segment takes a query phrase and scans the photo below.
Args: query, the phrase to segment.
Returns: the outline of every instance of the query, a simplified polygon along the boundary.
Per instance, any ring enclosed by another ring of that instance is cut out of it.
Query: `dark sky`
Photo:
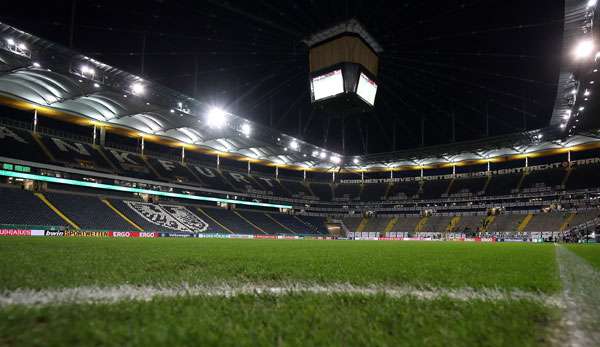
[[[357,18],[386,50],[380,56],[379,90],[374,111],[346,119],[346,154],[364,153],[364,137],[368,128],[368,151],[372,153],[393,150],[394,127],[396,131],[396,149],[420,146],[421,119],[425,119],[425,145],[446,143],[452,141],[451,120],[454,113],[457,141],[486,137],[486,114],[489,114],[490,136],[544,126],[549,122],[555,95],[562,41],[563,1],[537,0],[492,0],[396,1],[378,0],[344,1],[291,1],[279,0],[235,1],[153,0],[139,1],[77,0],[75,8],[73,47],[102,61],[136,74],[141,74],[143,37],[147,38],[143,76],[205,101],[226,106],[231,112],[268,125],[272,113],[273,127],[321,146],[328,133],[326,148],[341,151],[341,120],[331,120],[311,107],[308,79],[308,51],[301,39],[346,19]],[[69,46],[72,0],[42,3],[30,2],[17,6],[4,0],[0,6],[0,20],[41,37]],[[195,62],[199,78],[194,82]]]

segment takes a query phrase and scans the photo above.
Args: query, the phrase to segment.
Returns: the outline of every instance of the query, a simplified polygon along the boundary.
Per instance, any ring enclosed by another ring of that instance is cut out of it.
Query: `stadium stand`
[[[544,188],[553,189],[560,189],[560,187],[566,174],[566,170],[562,169],[549,169],[551,170],[536,171],[532,171],[525,175],[522,184],[521,189],[525,191],[544,190]]]
[[[424,232],[441,233],[447,232],[446,231],[451,219],[451,217],[445,216],[432,216],[428,218],[427,223],[424,227]]]
[[[447,191],[452,180],[433,180],[431,181],[425,181],[422,187],[422,191],[419,196],[424,199],[437,199],[442,197]]]
[[[5,225],[42,226],[65,226],[68,224],[55,213],[39,198],[31,192],[20,189],[9,187],[0,187],[0,209],[2,212],[0,215],[0,224]]]
[[[299,234],[311,234],[315,233],[313,229],[309,228],[306,224],[294,216],[285,214],[275,213],[268,213],[268,215],[289,229],[294,233]]]
[[[477,195],[484,190],[485,184],[488,178],[486,177],[476,177],[478,178],[455,179],[450,188],[449,192],[449,196],[466,196]]]
[[[335,199],[348,199],[352,200],[360,196],[361,185],[357,184],[345,184],[341,183],[334,186],[334,191]]]
[[[360,198],[361,201],[380,201],[385,195],[388,189],[389,185],[388,183],[364,183],[361,191]]]
[[[399,217],[397,222],[394,227],[393,226],[392,232],[400,232],[411,233],[415,231],[417,224],[421,221],[421,217],[419,216],[402,216],[404,217]]]
[[[420,187],[418,181],[411,181],[409,182],[397,182],[393,184],[388,193],[387,198],[390,199],[395,199],[393,198],[401,199],[412,198],[418,194]]]
[[[325,235],[329,233],[325,225],[327,219],[326,217],[310,216],[300,215],[296,217],[307,226],[313,233]]]
[[[518,188],[518,185],[522,177],[522,174],[507,174],[503,175],[498,175],[492,176],[490,183],[489,183],[486,191],[486,195],[508,195]]]
[[[95,146],[82,142],[73,141],[56,137],[43,137],[40,145],[44,147],[51,156],[53,161],[67,166],[94,170],[111,172],[114,171],[111,166]]]
[[[322,183],[311,182],[310,187],[315,195],[322,201],[328,201],[332,200],[333,196],[332,188],[330,184],[326,183]]]
[[[600,172],[600,165],[596,164],[586,166],[580,166],[573,168],[568,179],[566,184],[566,188],[572,190],[583,189],[587,189],[591,187],[596,187],[599,185],[598,180],[598,172]]]
[[[240,215],[233,211],[220,208],[202,208],[202,212],[203,211],[209,216],[211,220],[217,221],[221,224],[228,230],[234,233],[239,234],[264,234],[266,233],[248,223],[249,222]]]
[[[524,230],[528,232],[558,232],[564,222],[566,217],[564,213],[556,212],[552,212],[550,213],[540,213],[535,215],[527,225]]]
[[[503,214],[496,216],[493,222],[487,226],[487,232],[499,232],[516,231],[520,222],[525,218],[525,215],[519,214]]]
[[[101,201],[99,197],[59,193],[44,193],[47,199],[71,220],[77,224],[81,228],[87,230],[131,231],[139,231],[136,228],[121,217],[106,204]]]
[[[238,210],[237,212],[244,218],[257,227],[263,232],[269,234],[288,234],[291,233],[287,230],[280,224],[262,212],[254,212]]]

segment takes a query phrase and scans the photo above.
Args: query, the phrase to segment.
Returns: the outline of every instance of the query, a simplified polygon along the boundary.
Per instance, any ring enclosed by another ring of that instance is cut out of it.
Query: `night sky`
[[[204,101],[225,107],[232,112],[268,126],[272,119],[274,128],[322,146],[328,133],[326,147],[341,152],[341,119],[331,120],[311,105],[308,72],[308,49],[301,40],[312,34],[350,18],[357,18],[384,48],[380,58],[379,89],[374,111],[346,118],[346,154],[385,152],[393,149],[396,128],[396,149],[413,148],[421,144],[421,122],[424,118],[426,146],[452,142],[451,121],[454,115],[456,127],[455,140],[460,141],[486,137],[486,114],[489,114],[489,136],[542,127],[548,124],[554,102],[562,46],[563,2],[543,0],[386,1],[382,0],[344,1],[296,1],[274,0],[248,1],[200,1],[186,0],[122,1],[78,0],[73,8],[73,1],[53,1],[38,5],[29,1],[25,6],[6,1],[0,3],[0,20],[35,35],[69,46],[71,42],[71,12],[75,9],[72,43],[73,48],[107,63],[163,84]],[[146,54],[142,57],[144,39]],[[368,129],[368,142],[364,140]]]

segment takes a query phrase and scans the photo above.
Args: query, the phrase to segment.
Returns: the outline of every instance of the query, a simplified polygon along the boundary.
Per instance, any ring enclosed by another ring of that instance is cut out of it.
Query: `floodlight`
[[[319,152],[317,151],[313,151],[312,154],[313,157],[319,157]]]
[[[353,161],[354,164],[359,164],[359,159],[358,158],[354,158]]]
[[[299,146],[298,142],[296,140],[292,140],[289,145],[291,149],[296,150],[298,150]]]
[[[19,49],[22,50],[27,50],[27,46],[23,43],[20,43],[18,46]]]
[[[340,157],[336,156],[331,156],[331,159],[330,157],[331,162],[335,164],[339,164],[341,161]]]
[[[131,84],[131,91],[132,91],[134,95],[140,95],[144,94],[145,90],[145,86],[138,82]]]
[[[586,89],[584,93],[584,97],[585,95],[586,97],[590,95],[592,93],[590,91]]]
[[[320,158],[323,159],[327,158],[326,157],[326,153],[325,152],[321,152],[320,154]]]
[[[10,38],[6,40],[8,44],[8,45],[13,46],[15,45],[15,43],[14,39]]]
[[[36,62],[35,61],[32,65],[37,68],[41,67],[42,66],[38,63]]]
[[[579,42],[575,48],[574,53],[575,58],[578,59],[582,59],[589,58],[593,52],[594,50],[594,46],[595,46],[593,41],[588,39],[589,40],[584,40]]]
[[[251,132],[251,128],[250,124],[247,123],[243,123],[241,127],[241,132],[247,137],[249,137]]]
[[[578,93],[577,89],[573,89],[571,92],[571,94],[576,95]]]
[[[581,108],[580,106],[578,110],[580,111],[584,111],[585,107],[581,106]]]
[[[222,128],[226,123],[226,112],[218,107],[214,107],[209,110],[207,117],[207,123],[209,127],[214,128]]]
[[[95,70],[86,65],[82,65],[84,66],[81,66],[80,70],[83,75],[93,75],[95,74]]]
[[[99,88],[101,86],[97,83],[95,83],[92,85],[96,88]]]
[[[561,129],[565,129],[566,128],[566,124],[564,123],[563,123],[560,125]]]
[[[587,4],[587,8],[593,7],[596,6],[597,2],[597,0],[589,0]]]

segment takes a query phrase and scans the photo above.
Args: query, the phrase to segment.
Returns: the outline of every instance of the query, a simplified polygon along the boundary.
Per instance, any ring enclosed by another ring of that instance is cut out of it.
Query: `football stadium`
[[[6,346],[511,346],[600,346],[600,102],[600,45],[597,0],[457,1],[165,1],[70,0],[57,2],[0,5],[0,346]]]

